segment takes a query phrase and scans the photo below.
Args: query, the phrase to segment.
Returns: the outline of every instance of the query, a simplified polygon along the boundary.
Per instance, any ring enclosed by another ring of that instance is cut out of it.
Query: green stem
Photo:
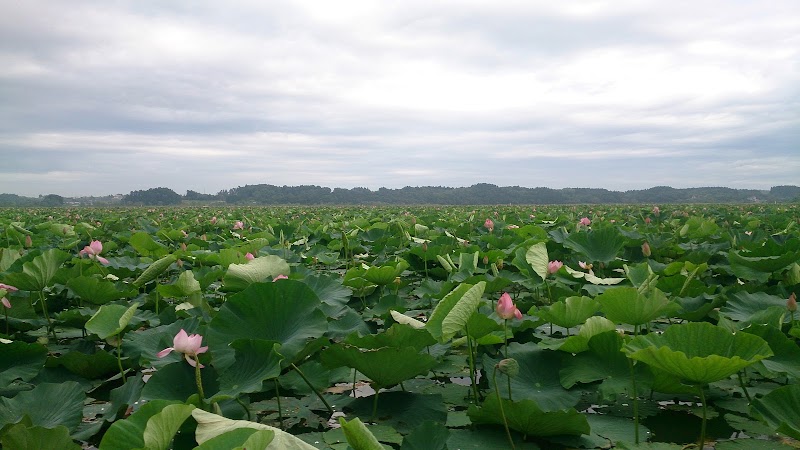
[[[633,361],[629,358],[627,358],[628,363],[630,372],[631,380],[631,393],[633,410],[634,418],[634,428],[635,444],[638,445],[640,437],[639,432],[639,420],[638,401],[638,397]]]
[[[372,420],[375,420],[377,416],[378,399],[380,387],[376,386],[375,385],[375,390],[373,399]]]
[[[283,430],[283,416],[280,396],[279,389],[278,381],[276,377],[274,380],[275,386],[276,398],[279,417],[279,428]]]
[[[515,446],[512,438],[510,432],[504,410],[501,397],[500,396],[497,382],[496,373],[498,368],[496,364],[494,368],[493,375],[494,385],[497,397],[502,419],[508,440],[512,450],[515,450]]]
[[[308,386],[309,386],[316,395],[324,404],[331,415],[334,413],[333,409],[326,400],[316,388],[312,385],[310,381],[298,367],[293,363],[291,365],[293,369],[297,371],[297,372]],[[354,391],[355,389],[355,381],[354,383]]]
[[[39,291],[39,295],[42,305],[43,313],[48,323],[48,327],[51,332],[53,336],[54,342],[57,341],[56,333],[53,325],[49,316],[46,299],[43,291]]]
[[[508,319],[504,319],[504,355],[505,359],[508,359],[508,346],[507,325]],[[508,397],[510,401],[513,401],[512,396],[511,383],[511,379],[509,374],[505,374],[507,379]]]
[[[126,376],[122,366],[121,359],[121,336],[118,337],[117,348],[117,361],[123,383],[126,383]]]
[[[747,399],[748,403],[752,403],[752,399],[745,385],[744,381],[741,370],[740,372],[737,372],[738,379],[741,387],[745,396]]]
[[[252,421],[252,417],[250,409],[244,404],[238,396],[235,399],[238,404],[240,404],[247,414],[247,417],[248,421]]]
[[[478,393],[476,381],[475,370],[475,363],[474,356],[472,350],[472,341],[469,334],[468,328],[465,324],[465,331],[467,339],[469,358],[470,379],[474,397],[474,401],[477,406],[478,402]]]
[[[706,439],[706,433],[707,411],[706,400],[704,392],[703,386],[699,386],[700,396],[701,401],[702,405],[702,417],[701,432],[699,444],[699,448],[702,450],[704,448],[704,444]]]
[[[205,396],[202,382],[201,371],[201,365],[198,357],[195,355],[193,356],[195,363],[195,379],[198,390],[198,393],[200,397],[201,404],[205,404]]]
[[[8,335],[9,335],[9,329],[8,310],[5,308],[3,308],[5,317],[5,326],[6,324],[5,330],[5,334]]]

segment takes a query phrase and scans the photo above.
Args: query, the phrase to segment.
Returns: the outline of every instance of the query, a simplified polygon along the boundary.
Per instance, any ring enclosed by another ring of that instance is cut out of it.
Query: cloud
[[[522,186],[638,188],[669,184],[679,187],[714,185],[763,188],[796,182],[800,95],[800,14],[793,0],[768,3],[617,1],[512,1],[499,4],[461,0],[391,4],[367,1],[168,2],[65,3],[42,0],[0,7],[0,154],[5,155],[0,191],[36,195],[55,191],[67,195],[120,193],[157,186],[210,192],[246,184],[313,184],[334,187],[398,187],[427,184],[460,186],[483,182]]]

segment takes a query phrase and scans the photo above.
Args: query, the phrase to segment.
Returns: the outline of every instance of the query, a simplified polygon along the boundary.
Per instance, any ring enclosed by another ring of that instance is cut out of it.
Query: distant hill
[[[183,196],[165,187],[134,191],[126,195],[72,198],[51,194],[34,198],[10,194],[0,194],[0,206],[10,207],[47,206],[78,206],[145,205],[149,206],[217,204],[246,205],[266,205],[319,204],[342,205],[369,204],[399,205],[408,204],[460,205],[499,204],[662,204],[673,203],[749,203],[800,202],[800,186],[776,186],[768,190],[753,190],[722,187],[706,187],[679,189],[666,186],[658,186],[641,190],[618,191],[596,188],[574,188],[554,189],[543,187],[529,188],[517,186],[502,187],[491,184],[482,183],[471,186],[455,188],[439,186],[407,187],[396,189],[381,188],[375,191],[360,187],[350,189],[321,187],[312,185],[290,186],[278,186],[266,184],[240,186],[213,194],[201,194],[190,190]]]

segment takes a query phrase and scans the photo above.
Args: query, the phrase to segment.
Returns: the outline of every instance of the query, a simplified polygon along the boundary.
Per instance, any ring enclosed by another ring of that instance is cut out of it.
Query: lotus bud
[[[658,206],[654,206],[652,211],[655,216],[658,217],[660,214],[660,210]]]
[[[245,259],[249,261],[250,261],[256,258],[255,257],[252,253],[248,252],[245,255]]]
[[[498,269],[498,270],[502,270],[504,266],[504,260],[501,258],[496,261],[496,265]]]
[[[487,218],[484,224],[484,226],[490,233],[492,232],[494,228],[494,224],[492,220],[488,218]]]
[[[186,251],[187,249],[187,244],[182,242],[180,247],[182,251]]]
[[[797,311],[797,307],[796,294],[793,292],[789,297],[787,301],[787,307],[788,311],[793,312]]]
[[[651,220],[652,221],[650,217],[646,217],[645,219],[645,223],[648,225],[651,224]]]
[[[584,226],[588,226],[591,225],[591,221],[588,217],[584,217],[580,219],[579,224]]]
[[[489,261],[488,255],[485,255],[483,258],[483,263],[484,265],[488,265]]]
[[[499,371],[511,377],[516,377],[519,373],[520,368],[518,363],[515,359],[511,358],[507,358],[498,362],[496,366]]]
[[[554,261],[550,261],[548,264],[548,273],[551,274],[556,273],[563,265],[564,264],[560,261],[556,260]]]
[[[642,248],[642,252],[645,257],[650,257],[651,255],[651,249],[648,243],[649,242],[644,242],[641,247]]]
[[[424,242],[422,245],[422,249],[425,253],[426,252],[428,251],[428,247],[427,242]]]
[[[395,277],[395,279],[393,281],[394,284],[398,286],[402,283],[402,281],[400,277]]]
[[[24,244],[26,248],[30,248],[32,245],[32,239],[30,235],[26,235],[25,240],[25,244]]]
[[[184,267],[183,266],[183,261],[181,259],[177,259],[176,261],[176,265],[180,268]]]

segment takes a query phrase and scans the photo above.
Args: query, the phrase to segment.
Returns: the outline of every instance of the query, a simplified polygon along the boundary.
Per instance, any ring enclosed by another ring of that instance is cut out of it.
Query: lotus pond
[[[5,449],[343,449],[367,450],[673,448],[704,445],[720,449],[800,448],[800,327],[796,320],[796,293],[800,291],[800,207],[791,204],[618,206],[258,208],[216,206],[161,209],[0,209],[0,445]]]

